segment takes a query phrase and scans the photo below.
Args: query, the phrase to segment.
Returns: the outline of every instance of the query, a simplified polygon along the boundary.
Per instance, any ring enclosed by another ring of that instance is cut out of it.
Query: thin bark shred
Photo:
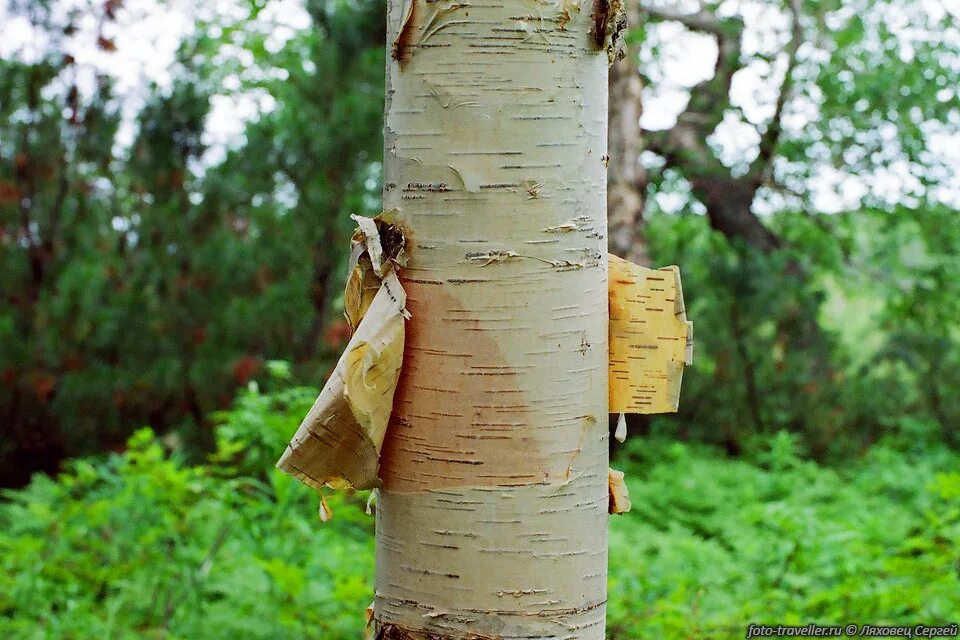
[[[326,522],[330,521],[333,517],[333,512],[330,508],[326,500],[326,496],[321,496],[318,512],[319,517],[322,522]]]
[[[608,512],[612,515],[617,515],[629,512],[632,505],[629,498],[629,492],[624,480],[625,475],[623,472],[610,468],[608,471],[608,481],[609,495]]]

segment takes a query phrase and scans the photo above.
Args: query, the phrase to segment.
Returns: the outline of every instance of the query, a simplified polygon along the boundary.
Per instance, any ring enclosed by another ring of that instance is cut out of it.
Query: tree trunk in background
[[[639,120],[642,114],[642,81],[639,74],[637,50],[628,48],[625,56],[610,66],[609,81],[608,192],[607,196],[609,235],[608,249],[611,253],[642,266],[651,266],[643,218],[647,175],[638,158],[644,147]],[[630,436],[644,436],[649,434],[652,416],[643,414],[627,414],[626,420]],[[631,2],[626,6],[628,27],[634,28],[639,25],[639,14],[637,2]],[[609,429],[613,433],[618,425],[619,414],[610,414]],[[614,454],[621,444],[611,437],[609,453]]]
[[[669,7],[640,6],[641,10],[647,20],[678,22],[691,31],[715,38],[717,47],[717,58],[713,75],[691,88],[689,101],[671,129],[663,130],[643,130],[645,147],[663,157],[667,167],[678,170],[690,184],[693,195],[704,205],[711,226],[731,240],[768,254],[784,244],[755,214],[752,207],[759,188],[774,183],[774,159],[782,130],[782,117],[793,86],[793,74],[803,37],[801,19],[801,0],[790,0],[787,4],[791,14],[791,36],[784,48],[787,58],[787,66],[776,103],[774,115],[760,136],[758,154],[745,174],[735,174],[718,156],[707,142],[733,106],[731,95],[733,77],[746,66],[742,54],[745,23],[740,15],[721,15],[702,2],[697,13],[678,12]]]
[[[411,6],[391,0],[387,41],[395,43],[387,65],[384,207],[396,210],[409,238],[410,263],[401,273],[409,310],[404,365],[381,458],[377,526],[375,625],[379,639],[562,638],[597,640],[604,638],[607,553],[607,308],[605,162],[607,138],[607,55],[594,45],[592,6],[523,0],[466,5],[446,0],[418,0]]]
[[[643,145],[639,120],[642,113],[642,83],[638,70],[637,52],[629,49],[625,57],[615,62],[610,68],[609,95],[609,138],[608,197],[609,249],[611,253],[640,265],[651,266],[643,226],[643,216],[646,176],[639,160]],[[639,19],[636,3],[632,2],[627,5],[629,27],[636,27]]]

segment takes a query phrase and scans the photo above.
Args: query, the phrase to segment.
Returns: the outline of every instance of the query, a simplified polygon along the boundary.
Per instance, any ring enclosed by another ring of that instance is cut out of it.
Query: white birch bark
[[[388,57],[384,180],[384,209],[395,209],[407,235],[410,261],[401,274],[410,313],[402,372],[381,457],[374,620],[376,638],[554,638],[596,640],[604,637],[608,508],[606,179],[608,55],[595,44],[596,7],[564,0],[390,0],[388,34],[395,55]]]

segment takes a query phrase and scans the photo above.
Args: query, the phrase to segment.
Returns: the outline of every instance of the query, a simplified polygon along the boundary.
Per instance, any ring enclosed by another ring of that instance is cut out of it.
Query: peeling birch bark
[[[405,329],[404,324],[409,315],[405,308],[406,296],[394,270],[405,260],[403,235],[387,222],[354,216],[360,227],[353,239],[350,274],[345,293],[345,314],[355,331],[331,376],[277,464],[279,469],[294,476],[313,488],[352,486],[361,490],[379,486],[378,469],[379,459],[403,359]],[[320,519],[326,521],[333,516],[325,502],[321,500]]]
[[[608,510],[610,514],[622,514],[630,511],[632,505],[629,499],[629,492],[624,480],[625,475],[623,472],[610,468],[608,472],[609,499]]]
[[[626,27],[626,21],[625,0],[593,0],[593,17],[594,23],[591,35],[594,40],[595,46],[606,51],[610,65],[624,56],[624,50],[623,33]]]
[[[692,364],[693,324],[687,320],[678,268],[674,266],[652,270],[610,255],[609,260],[609,410],[613,413],[661,413],[677,411],[684,364]]]
[[[380,461],[381,485],[376,512],[377,558],[374,624],[376,638],[487,639],[553,638],[599,640],[604,637],[609,489],[607,459],[607,290],[605,180],[608,58],[595,41],[593,5],[585,0],[497,0],[492,3],[444,0],[390,0],[387,41],[396,45],[387,62],[384,201],[410,233],[409,262],[400,275],[413,317],[407,324],[404,364]]]
[[[394,212],[385,212],[373,219],[355,215],[351,216],[359,225],[351,241],[351,252],[348,268],[348,279],[345,287],[344,314],[352,330],[357,331],[361,321],[381,288],[384,280],[390,272],[396,273],[407,263],[406,248],[406,238],[402,228],[395,224]],[[401,302],[401,311],[404,316],[409,317]],[[398,282],[391,285],[395,288],[400,286]]]

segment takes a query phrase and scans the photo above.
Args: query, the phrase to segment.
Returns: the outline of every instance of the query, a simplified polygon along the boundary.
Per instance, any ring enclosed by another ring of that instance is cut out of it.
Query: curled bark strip
[[[375,601],[372,601],[366,608],[364,613],[365,615],[365,625],[364,640],[373,640],[375,609]]]
[[[379,457],[391,411],[393,399],[402,366],[405,337],[406,295],[395,272],[402,258],[403,244],[402,234],[382,220],[355,217],[360,227],[355,235],[351,263],[353,267],[345,295],[345,314],[355,331],[331,376],[277,464],[279,469],[296,477],[313,488],[351,486],[360,489],[378,487]],[[323,503],[321,517],[328,511]]]
[[[402,228],[392,222],[392,212],[385,212],[372,219],[359,216],[351,216],[359,225],[351,241],[352,247],[348,271],[348,278],[345,290],[344,314],[352,330],[356,331],[360,322],[380,288],[387,273],[391,271],[397,272],[406,265],[406,234]]]

